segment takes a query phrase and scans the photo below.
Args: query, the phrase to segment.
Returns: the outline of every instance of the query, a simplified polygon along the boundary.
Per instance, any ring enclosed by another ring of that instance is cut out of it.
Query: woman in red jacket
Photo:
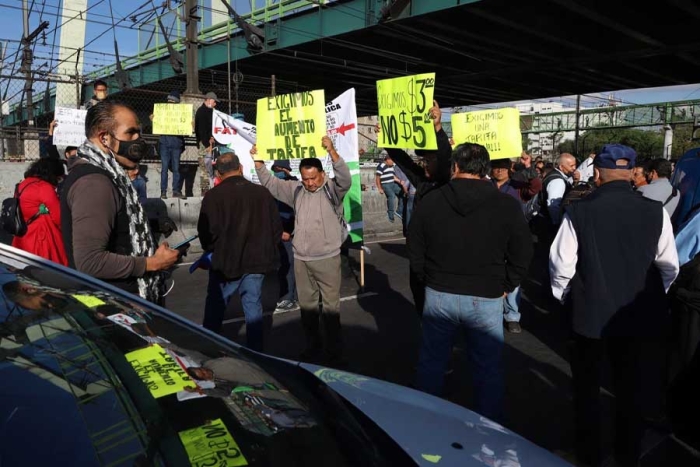
[[[61,226],[60,204],[56,189],[58,184],[65,176],[65,169],[63,164],[60,160],[49,158],[43,158],[32,163],[24,175],[25,179],[19,185],[18,190],[22,214],[28,225],[26,234],[21,237],[14,236],[12,246],[60,264],[67,266],[68,262],[62,239]],[[34,221],[29,220],[38,213]]]

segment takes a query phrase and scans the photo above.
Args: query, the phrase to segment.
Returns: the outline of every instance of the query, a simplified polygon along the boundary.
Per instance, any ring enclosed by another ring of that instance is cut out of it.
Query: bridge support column
[[[83,73],[84,52],[87,10],[87,0],[63,0],[62,10],[59,24],[65,24],[60,29],[59,56],[59,64],[57,68],[57,74],[66,77],[72,76],[77,81],[79,75]],[[80,104],[80,92],[81,86],[77,85],[73,82],[57,83],[56,91],[55,107],[79,108]]]
[[[664,146],[663,157],[670,160],[672,152],[673,134],[673,129],[671,125],[665,125],[664,128],[665,132],[664,137]]]

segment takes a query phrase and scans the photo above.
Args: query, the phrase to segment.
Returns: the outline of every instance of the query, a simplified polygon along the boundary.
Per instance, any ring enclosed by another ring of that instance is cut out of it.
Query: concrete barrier
[[[170,244],[175,244],[196,234],[196,229],[202,198],[198,197],[189,197],[185,200],[171,198],[172,174],[169,174],[168,193],[168,198],[164,200],[160,199],[160,164],[146,164],[141,173],[147,180],[147,191],[149,199],[145,207],[150,218],[157,218],[165,214],[172,219],[178,227],[178,231],[173,233],[167,240]],[[367,186],[368,190],[362,192],[364,225],[365,237],[375,237],[401,235],[402,231],[401,224],[398,220],[394,223],[390,223],[387,218],[386,205],[386,198],[377,191],[374,185],[374,167],[362,167],[361,172],[361,181]],[[29,163],[7,162],[0,162],[0,200],[12,196],[15,184],[23,179],[23,174]],[[195,170],[187,174],[193,182],[192,192],[199,194],[199,178],[196,174],[196,166],[192,166]],[[201,252],[200,242],[196,239],[191,246],[189,258]],[[12,239],[0,236],[0,241],[8,242]]]
[[[14,162],[2,161],[0,164],[0,200],[9,197],[13,195],[14,186],[23,179],[23,174],[27,169],[31,162]],[[160,198],[160,190],[161,168],[160,163],[148,163],[141,166],[141,175],[147,180],[147,194],[149,198]],[[184,189],[185,193],[195,196],[201,196],[200,178],[198,175],[198,168],[195,162],[191,163],[187,162],[180,165],[180,170],[181,174],[185,179]],[[172,173],[168,172],[168,196],[171,196],[172,190]]]

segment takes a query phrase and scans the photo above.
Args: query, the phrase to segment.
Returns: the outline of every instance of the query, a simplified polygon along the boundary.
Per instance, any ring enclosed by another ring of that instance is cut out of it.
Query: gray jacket
[[[303,261],[311,261],[333,257],[340,253],[341,239],[341,225],[330,201],[324,189],[320,188],[314,192],[304,189],[301,181],[291,181],[282,180],[270,174],[266,167],[255,168],[261,184],[268,189],[275,198],[293,208],[295,213],[295,226],[293,242],[294,258]],[[334,198],[342,204],[335,209],[342,215],[343,211],[342,200],[351,187],[351,173],[343,158],[332,164],[335,175],[333,179],[326,177],[326,184]],[[295,192],[301,187],[295,204],[294,199]]]
[[[680,192],[677,192],[675,197],[670,198],[673,191],[673,187],[667,178],[659,178],[646,185],[645,185],[637,189],[644,197],[661,202],[670,216],[672,217],[678,205],[680,197]]]

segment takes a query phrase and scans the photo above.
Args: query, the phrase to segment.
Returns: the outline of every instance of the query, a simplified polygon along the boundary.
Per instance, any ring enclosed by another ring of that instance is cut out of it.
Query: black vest
[[[542,188],[539,194],[539,204],[540,208],[539,213],[551,223],[552,221],[547,205],[548,197],[547,188],[550,183],[558,178],[565,182],[565,192],[563,198],[567,195],[571,187],[566,177],[556,169],[553,169],[550,173],[545,176],[542,183]]]
[[[645,198],[634,192],[628,181],[617,181],[604,184],[585,198],[569,206],[567,212],[571,219],[578,242],[578,256],[575,275],[571,281],[571,297],[573,308],[573,331],[589,338],[597,338],[613,336],[642,337],[660,336],[668,331],[669,319],[668,304],[660,273],[654,262],[663,224],[663,208],[661,203]]]
[[[95,173],[103,175],[111,181],[112,177],[107,171],[90,164],[81,164],[73,167],[70,171],[63,184],[61,194],[61,225],[63,238],[69,266],[76,270],[73,251],[72,216],[71,206],[67,203],[68,194],[73,184],[80,178],[86,175]],[[129,227],[129,219],[125,201],[120,195],[120,208],[115,218],[114,227],[108,242],[107,251],[122,255],[131,255],[132,251],[131,238]],[[138,294],[137,277],[113,280],[102,279],[115,286],[130,292]]]

